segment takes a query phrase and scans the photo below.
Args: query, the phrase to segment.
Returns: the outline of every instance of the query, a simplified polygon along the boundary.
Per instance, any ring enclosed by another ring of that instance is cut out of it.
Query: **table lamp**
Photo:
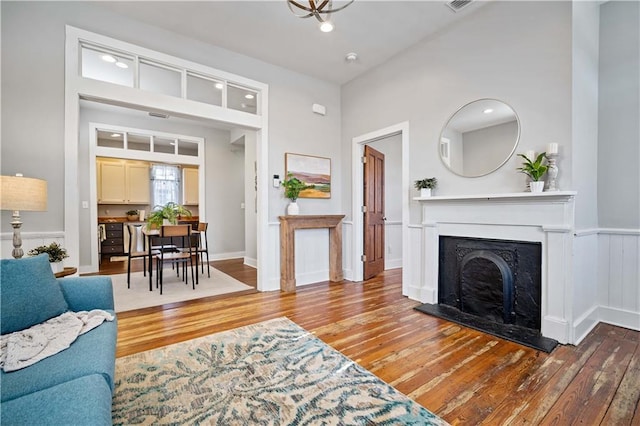
[[[22,242],[20,231],[22,223],[20,219],[20,211],[47,211],[47,182],[43,180],[39,179],[23,177],[21,173],[14,176],[0,176],[0,209],[13,211],[11,224],[13,228],[13,247],[12,256],[17,259],[22,257],[24,253],[22,249]]]

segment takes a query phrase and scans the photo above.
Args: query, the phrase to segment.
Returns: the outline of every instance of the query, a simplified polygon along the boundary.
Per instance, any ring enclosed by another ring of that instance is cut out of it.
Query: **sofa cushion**
[[[68,307],[59,285],[52,272],[47,254],[19,259],[0,259],[0,296],[1,334],[6,334],[27,328],[61,314],[67,311]]]
[[[0,422],[4,425],[92,425],[112,425],[111,415],[112,397],[111,390],[103,378],[99,375],[89,375],[6,402],[1,403],[1,415]]]
[[[115,352],[117,332],[117,322],[115,321],[105,322],[96,328],[80,336],[65,350],[23,369],[7,373],[0,371],[0,390],[2,402],[10,400],[84,376],[92,374],[98,374],[112,390],[115,365]]]

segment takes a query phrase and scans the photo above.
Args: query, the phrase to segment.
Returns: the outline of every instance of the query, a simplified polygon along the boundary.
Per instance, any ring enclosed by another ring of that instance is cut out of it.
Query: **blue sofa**
[[[103,324],[81,336],[65,350],[25,368],[12,372],[0,371],[0,424],[8,425],[111,425],[111,409],[114,378],[117,325],[115,320]],[[24,329],[67,311],[88,311],[94,309],[103,309],[115,315],[111,278],[102,276],[54,279],[46,253],[32,258],[0,260],[0,294],[1,298],[0,327],[5,334]]]

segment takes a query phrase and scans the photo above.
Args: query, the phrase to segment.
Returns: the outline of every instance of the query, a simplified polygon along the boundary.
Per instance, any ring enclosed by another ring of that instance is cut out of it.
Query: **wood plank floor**
[[[560,346],[550,355],[414,311],[417,303],[401,295],[401,271],[392,270],[364,283],[322,283],[300,287],[295,294],[271,292],[212,298],[119,314],[117,357],[123,356],[273,318],[286,316],[321,339],[452,424],[521,425],[553,424],[618,425],[640,425],[640,332],[599,324],[579,346]],[[255,271],[232,260],[215,265],[222,270],[255,282]]]

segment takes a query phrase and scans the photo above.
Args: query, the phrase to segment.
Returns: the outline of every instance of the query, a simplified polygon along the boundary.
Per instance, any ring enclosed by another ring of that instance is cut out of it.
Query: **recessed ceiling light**
[[[113,133],[112,132],[111,137],[116,138],[121,137],[121,134],[117,133]]]
[[[329,21],[325,21],[320,23],[320,29],[321,31],[326,33],[330,32],[334,30],[334,25]]]
[[[111,63],[115,63],[117,61],[116,58],[111,55],[107,54],[103,55],[102,54],[101,58],[103,61]]]
[[[222,90],[224,87],[223,83],[215,83],[215,88],[219,90]]]
[[[121,68],[126,69],[128,68],[128,65],[126,63],[119,61],[115,63],[116,66]]]
[[[255,97],[254,95],[249,93],[250,94],[246,94],[245,97],[247,99],[254,99]]]
[[[483,112],[483,113],[488,114],[492,113],[494,110],[490,108],[486,109]]]

